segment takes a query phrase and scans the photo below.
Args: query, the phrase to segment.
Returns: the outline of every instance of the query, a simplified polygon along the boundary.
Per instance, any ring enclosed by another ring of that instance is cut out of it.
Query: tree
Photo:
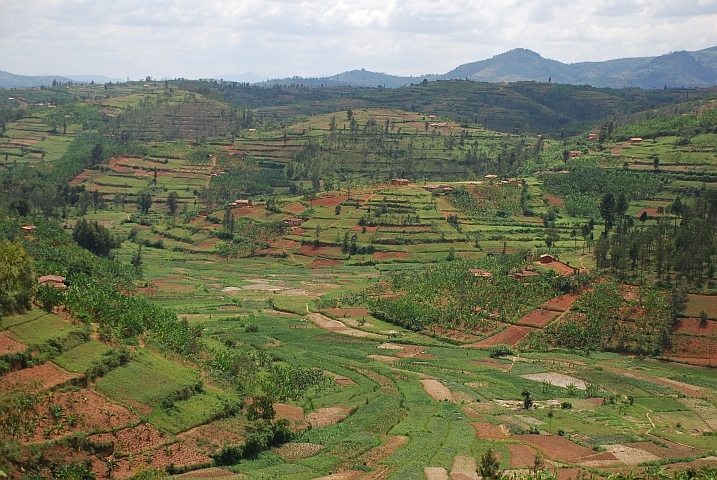
[[[98,165],[102,162],[103,158],[103,147],[101,143],[96,143],[91,152],[90,161],[90,166],[94,166]]]
[[[621,192],[615,205],[615,213],[619,220],[623,219],[628,209],[629,205],[626,197],[624,193],[625,192]]]
[[[521,392],[521,396],[525,397],[524,398],[524,400],[523,405],[526,410],[531,408],[532,407],[534,402],[533,401],[531,397],[531,393],[526,389],[525,389]]]
[[[133,256],[130,262],[132,266],[134,266],[136,270],[140,271],[142,263],[141,245],[139,245],[137,251]]]
[[[179,195],[175,192],[173,191],[169,193],[167,200],[167,204],[170,214],[173,215],[176,213],[178,206]]]
[[[559,241],[559,233],[557,229],[552,227],[548,227],[546,231],[545,242],[546,245],[550,251],[555,242]]]
[[[225,231],[230,236],[234,234],[235,228],[235,218],[232,211],[230,207],[227,207],[225,210],[223,219],[222,223]]]
[[[107,228],[95,221],[88,221],[81,217],[76,224],[73,230],[73,239],[82,247],[99,256],[108,256],[111,249],[118,248],[121,246],[121,242],[115,237],[111,233]]]
[[[659,157],[655,156],[653,160],[653,166],[655,171],[657,171],[659,168]]]
[[[6,314],[19,313],[30,308],[30,302],[32,298],[35,284],[35,278],[33,272],[31,259],[17,239],[11,242],[4,238],[0,238],[0,314]]]
[[[607,234],[614,224],[615,206],[615,201],[614,197],[612,193],[606,193],[603,197],[600,206],[600,211],[601,215],[604,220],[605,224],[605,234]]]
[[[478,471],[479,475],[485,480],[496,480],[500,478],[500,462],[490,446],[487,451],[482,455]]]
[[[150,209],[153,202],[150,192],[143,192],[138,195],[137,202],[138,207],[144,214],[148,213]]]

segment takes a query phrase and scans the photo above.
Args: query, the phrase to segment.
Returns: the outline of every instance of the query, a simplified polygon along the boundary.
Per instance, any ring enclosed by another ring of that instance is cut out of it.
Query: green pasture
[[[140,350],[135,353],[131,362],[110,372],[96,383],[96,388],[100,392],[119,402],[134,401],[155,407],[165,397],[187,385],[192,385],[198,380],[199,376],[197,371],[147,351]]]
[[[74,372],[83,373],[95,363],[105,353],[110,350],[108,346],[96,340],[91,340],[75,347],[63,353],[59,356],[53,359],[54,362],[69,371]]]
[[[33,320],[20,323],[14,325],[9,328],[10,336],[15,338],[18,341],[30,345],[40,345],[45,343],[51,339],[60,339],[66,337],[69,333],[81,331],[81,327],[64,320],[53,314],[45,314]]]

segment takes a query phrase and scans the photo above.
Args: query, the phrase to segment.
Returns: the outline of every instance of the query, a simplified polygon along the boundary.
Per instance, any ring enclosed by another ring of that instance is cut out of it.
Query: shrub
[[[505,344],[496,345],[491,348],[490,357],[493,358],[501,357],[510,355],[514,355],[514,353],[508,345]]]

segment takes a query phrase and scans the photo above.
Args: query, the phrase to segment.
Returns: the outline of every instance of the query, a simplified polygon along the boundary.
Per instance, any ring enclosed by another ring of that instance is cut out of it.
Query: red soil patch
[[[510,367],[510,363],[503,363],[493,358],[485,358],[467,362],[477,366],[485,367],[489,367],[496,368],[504,370]]]
[[[589,456],[595,455],[594,451],[590,449],[574,443],[562,437],[553,435],[523,435],[514,437],[515,438],[535,446],[541,450],[547,459],[552,460],[557,460],[572,463],[576,463]]]
[[[227,445],[234,445],[244,443],[244,437],[226,428],[213,424],[208,424],[197,427],[182,433],[177,437],[185,443],[185,444],[193,449],[205,454],[212,454]]]
[[[531,312],[518,320],[517,323],[522,325],[526,325],[538,327],[542,327],[546,325],[552,321],[557,315],[554,311],[541,309],[536,309]]]
[[[318,246],[318,247],[311,244],[304,244],[295,252],[298,254],[314,257],[319,255],[326,250],[327,247]]]
[[[439,326],[433,326],[429,331],[430,334],[448,338],[458,341],[467,343],[476,341],[479,337],[474,335],[462,332],[457,330],[449,329]]]
[[[471,423],[476,432],[476,438],[501,439],[505,439],[506,437],[502,430],[498,427],[492,424],[483,422],[477,422],[475,423]]]
[[[78,185],[84,182],[92,176],[93,171],[89,169],[85,170],[70,181],[70,185]]]
[[[580,478],[603,478],[592,473],[582,469],[578,468],[556,468],[557,474],[557,480],[574,480]]]
[[[251,207],[239,207],[241,208],[236,208],[232,209],[232,213],[233,213],[235,217],[239,217],[248,216],[254,211]]]
[[[45,402],[38,406],[37,411],[46,420],[40,424],[33,434],[25,440],[29,443],[36,443],[61,438],[74,433],[103,430],[119,427],[138,421],[138,417],[130,412],[124,407],[113,403],[91,390],[85,389],[75,392],[56,393],[51,401]],[[77,422],[73,427],[68,421],[64,421],[61,429],[54,431],[46,430],[54,424],[48,409],[52,406],[61,406],[66,417],[76,416]]]
[[[540,266],[551,269],[555,271],[561,275],[571,275],[576,271],[575,268],[561,262],[552,262],[548,264],[540,264]]]
[[[297,203],[288,206],[282,207],[283,210],[292,213],[296,214],[301,212],[307,208],[301,204]]]
[[[348,417],[351,412],[351,408],[338,406],[337,407],[321,408],[316,411],[306,415],[306,420],[311,424],[313,428],[319,428],[329,426],[337,423]]]
[[[157,288],[147,287],[139,287],[141,288],[137,288],[137,291],[144,294],[149,295],[156,293],[159,291]]]
[[[90,436],[88,440],[94,444],[100,446],[109,444],[113,445],[114,451],[119,452],[136,454],[168,443],[172,438],[160,432],[152,424],[141,424],[136,427],[128,428],[119,431],[114,435],[110,433],[103,433]]]
[[[673,329],[674,332],[685,333],[696,335],[704,335],[717,334],[717,321],[708,320],[706,325],[702,327],[700,318],[680,318]],[[1,342],[0,344],[0,351],[2,351]]]
[[[597,406],[602,406],[603,404],[603,399],[601,398],[590,398],[586,399],[588,402]]]
[[[511,346],[515,345],[532,331],[532,328],[524,326],[510,325],[509,327],[494,335],[478,342],[469,345],[465,345],[465,347],[472,348],[489,348],[495,345],[504,344]]]
[[[559,297],[554,298],[540,306],[542,307],[551,310],[563,312],[567,311],[572,305],[579,295],[575,294],[566,294]]]
[[[341,265],[341,262],[336,260],[319,259],[315,259],[311,264],[307,265],[308,268],[332,267]]]
[[[366,230],[366,232],[373,233],[377,231],[378,227],[376,226],[365,226]],[[351,231],[356,232],[363,231],[364,226],[360,226],[358,225],[353,227],[352,227]]]
[[[406,259],[410,257],[410,255],[403,252],[376,252],[372,255],[375,260],[391,259]]]
[[[331,207],[334,207],[342,202],[347,200],[348,196],[338,196],[318,198],[312,202],[316,205]]]
[[[399,351],[394,355],[395,357],[404,358],[432,359],[436,357],[431,354],[422,353],[428,348],[423,346],[407,345],[399,345],[404,348],[400,351]]]
[[[302,408],[300,407],[279,403],[274,403],[273,405],[275,410],[277,419],[285,419],[289,420],[300,421],[304,419],[304,413]]]
[[[12,339],[1,333],[0,334],[0,355],[17,353],[25,351],[27,348],[27,346],[16,341]]]
[[[675,334],[673,337],[674,346],[667,355],[668,358],[696,365],[710,365],[710,347],[713,351],[711,361],[711,365],[717,365],[717,349],[710,345],[711,341],[709,336],[700,336]]]
[[[639,442],[623,444],[627,447],[636,448],[645,451],[662,459],[686,457],[695,455],[695,449],[670,442],[661,438],[660,441],[668,445],[668,448],[662,447],[650,442]]]
[[[402,436],[385,436],[381,439],[387,439],[385,444],[373,448],[359,456],[354,462],[356,464],[364,464],[369,466],[373,466],[380,461],[394,453],[405,446],[408,442],[408,437]]]
[[[510,465],[511,468],[526,468],[534,466],[535,456],[534,450],[525,445],[515,444],[505,444],[506,448],[511,452]]]
[[[550,205],[553,206],[558,206],[559,208],[563,208],[564,206],[564,201],[562,198],[555,196],[549,195],[545,195],[545,196],[548,200]]]
[[[326,309],[326,312],[334,316],[339,317],[357,317],[364,316],[368,315],[368,310],[365,308],[348,308],[344,309],[336,308]]]
[[[300,243],[293,240],[280,239],[269,242],[269,244],[272,247],[280,249],[293,249],[301,245]]]
[[[50,362],[30,368],[14,371],[5,375],[0,386],[0,391],[9,391],[16,387],[27,388],[37,391],[43,391],[82,376],[78,374],[73,374]]]
[[[214,246],[217,242],[217,240],[208,240],[200,244],[198,248],[204,250],[210,249],[214,247]]]
[[[703,310],[707,313],[709,318],[717,318],[717,296],[711,295],[688,294],[688,303],[686,311],[686,314],[691,317],[699,317],[700,312]]]
[[[247,477],[245,475],[239,474],[217,467],[212,467],[191,471],[184,474],[172,476],[172,478],[185,480],[188,479],[218,479],[223,480],[245,478]]]
[[[157,468],[165,468],[170,465],[181,468],[182,467],[205,465],[209,466],[213,464],[212,458],[192,450],[182,443],[176,443],[166,447],[158,448],[152,452],[152,456],[151,465]]]

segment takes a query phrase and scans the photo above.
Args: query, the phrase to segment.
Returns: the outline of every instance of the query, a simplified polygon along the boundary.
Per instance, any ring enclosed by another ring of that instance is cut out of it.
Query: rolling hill
[[[514,49],[488,59],[464,64],[442,75],[426,75],[415,77],[405,77],[367,71],[363,69],[350,71],[327,77],[308,78],[296,77],[268,81],[269,84],[301,84],[307,86],[358,86],[395,88],[425,81],[467,79],[482,82],[497,83],[527,81],[535,81],[614,88],[634,87],[648,89],[670,87],[704,87],[717,85],[717,46],[694,52],[678,51],[655,57],[624,58],[599,62],[584,62],[569,64],[545,58],[533,51],[522,48]]]

